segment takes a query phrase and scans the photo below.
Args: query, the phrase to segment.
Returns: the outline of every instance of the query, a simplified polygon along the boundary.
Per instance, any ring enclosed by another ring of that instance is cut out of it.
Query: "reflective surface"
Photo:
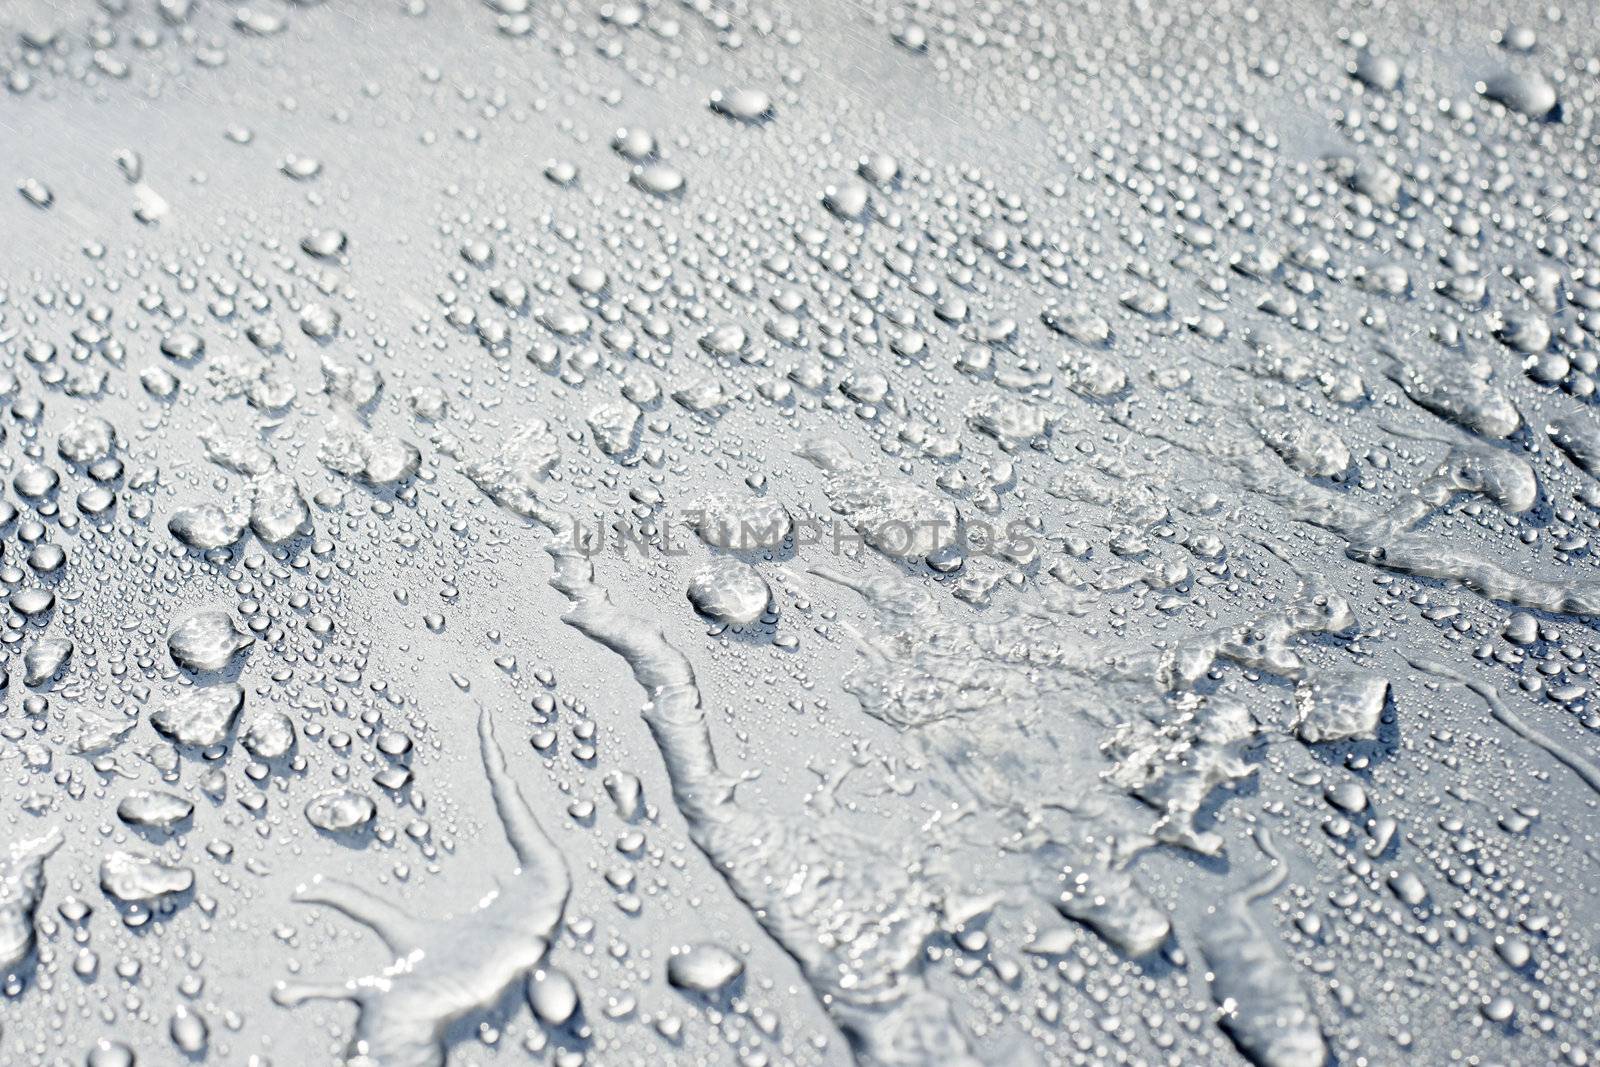
[[[1588,12],[1530,5],[863,3],[337,3],[14,0],[0,9],[0,234],[4,714],[0,719],[0,934],[5,1064],[1194,1064],[1589,1063],[1594,1061],[1600,725],[1590,678],[1600,586],[1590,539],[1600,527],[1600,202],[1595,181],[1600,74]]]

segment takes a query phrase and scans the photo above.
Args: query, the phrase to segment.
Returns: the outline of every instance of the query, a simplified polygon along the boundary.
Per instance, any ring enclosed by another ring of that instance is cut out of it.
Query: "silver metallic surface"
[[[0,206],[0,649],[0,1064],[967,1064],[1589,1064],[1600,1060],[1598,635],[1600,501],[1600,41],[1586,5],[967,2],[5,0],[1,17]]]

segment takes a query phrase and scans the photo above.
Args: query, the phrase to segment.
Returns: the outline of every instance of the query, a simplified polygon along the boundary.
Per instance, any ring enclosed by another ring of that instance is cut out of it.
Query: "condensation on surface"
[[[1600,582],[1589,535],[1600,529],[1600,65],[1588,10],[1527,3],[1304,4],[411,0],[11,0],[0,17],[0,325],[0,985],[3,1064],[316,1064],[1126,1065],[1593,1064],[1597,1057],[1600,720],[1592,688]]]

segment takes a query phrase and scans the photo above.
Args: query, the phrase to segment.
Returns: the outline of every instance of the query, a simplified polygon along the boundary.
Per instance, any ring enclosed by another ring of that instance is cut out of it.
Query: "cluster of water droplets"
[[[12,249],[0,274],[0,648],[4,653],[0,903],[5,1063],[715,1063],[1010,1064],[1594,1062],[1597,751],[1594,531],[1600,530],[1600,205],[1595,178],[1600,71],[1578,10],[1107,4],[577,2],[209,3],[22,3],[0,15],[0,142],[15,190],[0,212]]]

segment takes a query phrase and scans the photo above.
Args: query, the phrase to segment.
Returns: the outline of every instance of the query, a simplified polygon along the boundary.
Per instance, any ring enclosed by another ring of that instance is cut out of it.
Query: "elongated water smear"
[[[1496,689],[1476,681],[1442,664],[1422,659],[1410,659],[1409,664],[1419,670],[1461,684],[1485,700],[1494,718],[1520,737],[1540,748],[1560,763],[1572,770],[1592,790],[1600,795],[1600,766],[1528,724],[1506,705]]]
[[[1294,967],[1250,913],[1250,905],[1276,891],[1287,876],[1287,866],[1264,828],[1255,832],[1256,843],[1272,862],[1274,867],[1216,911],[1213,920],[1201,927],[1201,950],[1211,971],[1211,996],[1222,1011],[1221,1025],[1242,1055],[1260,1067],[1321,1067],[1327,1061],[1327,1049],[1320,1026]]]
[[[356,1004],[358,1015],[346,1062],[364,1067],[441,1067],[446,1061],[444,1035],[454,1021],[486,1011],[545,957],[571,889],[565,860],[544,831],[508,771],[486,707],[478,715],[479,750],[496,812],[519,865],[467,914],[432,921],[419,918],[352,883],[320,877],[296,891],[297,902],[327,906],[375,932],[394,953],[393,961],[377,972],[342,983],[287,983],[274,991],[275,1002],[290,1007],[312,999],[344,1000]]]
[[[1535,578],[1482,556],[1418,534],[1413,530],[1458,492],[1479,495],[1514,513],[1528,510],[1537,498],[1537,484],[1527,463],[1477,445],[1455,445],[1433,474],[1418,485],[1416,493],[1383,512],[1299,476],[1265,447],[1205,440],[1189,441],[1151,431],[1152,435],[1188,452],[1233,467],[1244,489],[1283,508],[1294,520],[1329,531],[1345,541],[1349,559],[1411,577],[1453,580],[1488,599],[1535,610],[1571,615],[1600,614],[1600,583],[1589,581],[1554,581]]]
[[[847,1038],[860,1063],[878,1067],[978,1063],[947,1002],[930,990],[921,974],[924,943],[934,930],[933,901],[909,870],[911,858],[886,855],[884,845],[815,826],[811,819],[764,816],[736,804],[733,778],[719,767],[690,660],[667,640],[658,622],[619,610],[594,579],[592,562],[570,541],[578,527],[574,521],[542,507],[533,516],[556,536],[548,550],[556,564],[550,584],[573,603],[563,620],[624,659],[648,697],[642,715],[662,755],[675,800],[695,842],[763,926],[795,960]]]
[[[35,916],[45,891],[45,861],[60,848],[64,838],[58,829],[52,828],[42,836],[13,843],[0,861],[0,978],[14,973],[31,957],[36,943]]]

